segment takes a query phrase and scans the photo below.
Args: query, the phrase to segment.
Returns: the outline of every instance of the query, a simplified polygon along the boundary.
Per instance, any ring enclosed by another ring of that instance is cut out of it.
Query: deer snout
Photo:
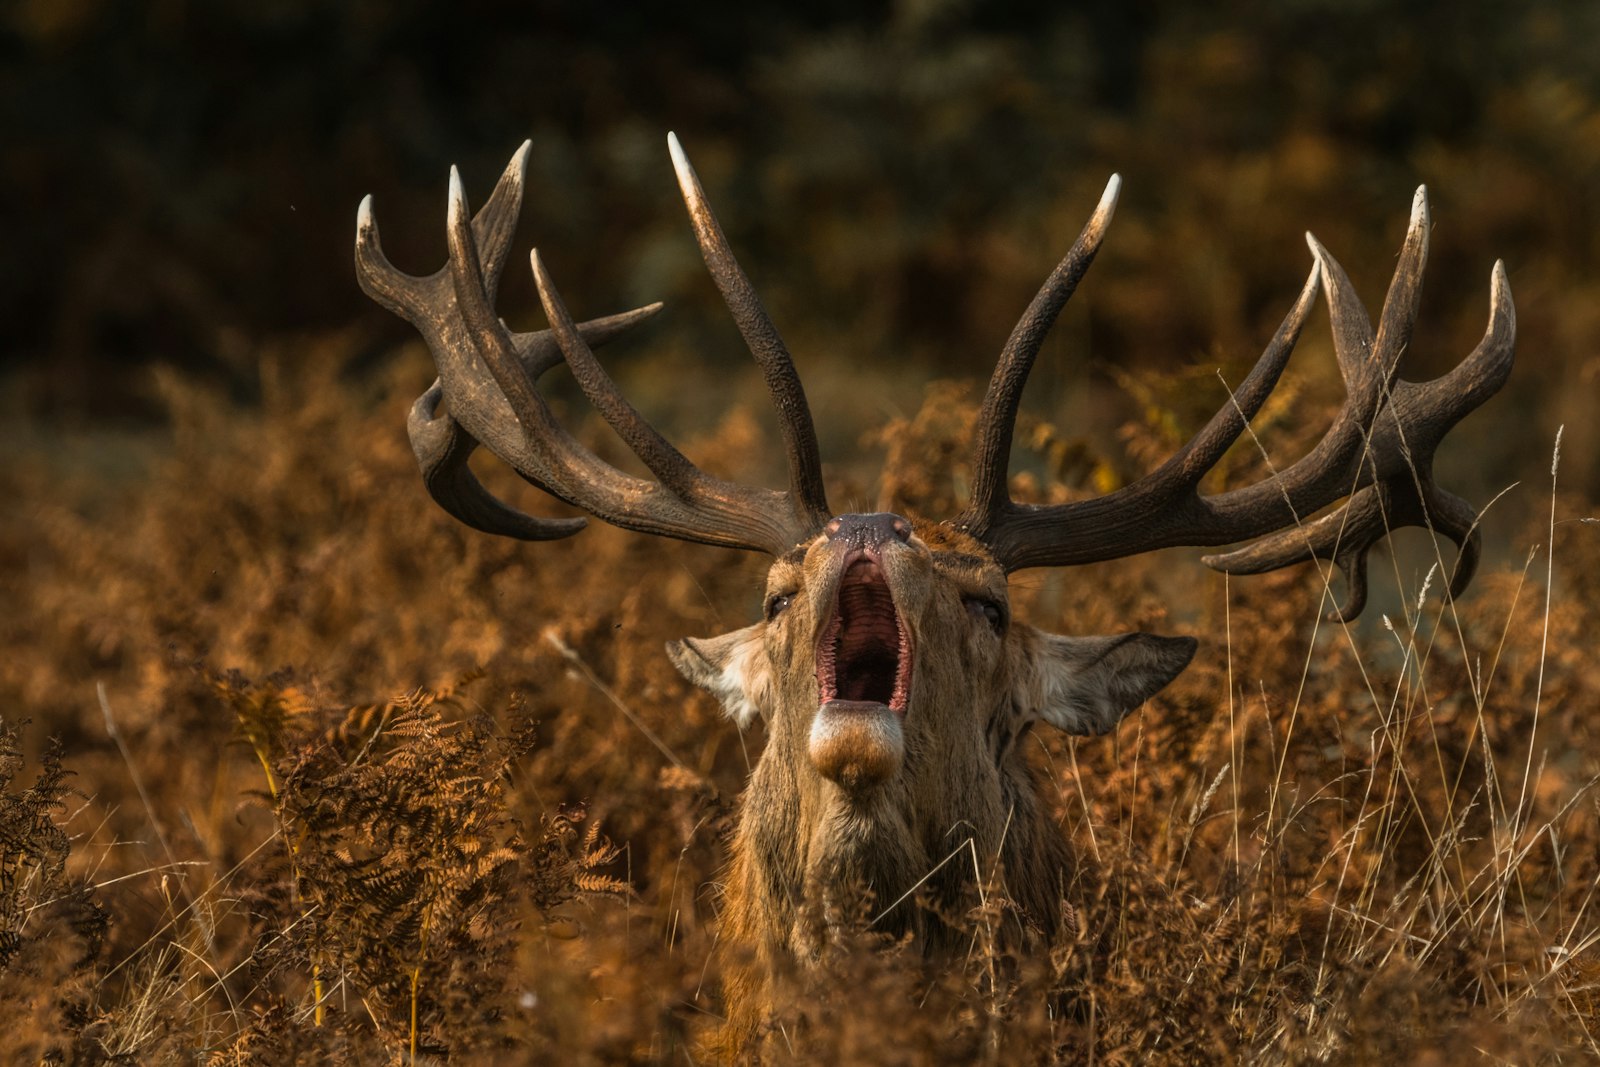
[[[893,513],[873,513],[859,514],[853,513],[835,517],[824,526],[823,533],[828,541],[852,548],[870,550],[894,540],[904,543],[909,542],[912,530],[910,520]]]

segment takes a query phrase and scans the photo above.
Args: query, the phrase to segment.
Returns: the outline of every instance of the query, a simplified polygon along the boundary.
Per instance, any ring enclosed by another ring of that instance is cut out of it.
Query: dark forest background
[[[814,390],[846,408],[845,449],[863,426],[847,416],[861,389],[829,386],[839,367],[882,383],[879,411],[911,402],[931,375],[981,376],[1022,306],[1081,224],[1109,173],[1122,172],[1126,189],[1109,245],[1061,330],[1032,402],[1065,406],[1118,369],[1199,367],[1240,374],[1290,303],[1310,261],[1300,235],[1309,228],[1342,259],[1371,305],[1379,302],[1415,184],[1429,184],[1437,230],[1412,376],[1440,371],[1469,350],[1483,326],[1490,263],[1505,258],[1520,312],[1520,363],[1507,394],[1458,435],[1481,443],[1461,465],[1502,484],[1548,447],[1556,422],[1586,423],[1600,382],[1600,9],[1591,4],[1234,3],[988,4],[919,0],[898,4],[581,4],[22,0],[0,14],[4,200],[10,207],[0,285],[10,414],[50,427],[101,427],[160,417],[147,369],[168,364],[215,381],[246,402],[258,393],[260,351],[274,345],[292,370],[297,339],[352,330],[357,376],[412,336],[357,291],[349,261],[355,204],[372,192],[394,261],[422,273],[442,262],[445,176],[454,162],[479,199],[520,141],[532,138],[532,180],[518,247],[538,243],[580,315],[662,298],[673,312],[622,360],[665,360],[685,398],[753,377],[698,262],[677,198],[662,138],[677,130]],[[1338,393],[1316,326],[1294,373]],[[525,271],[508,282],[503,312],[525,326],[538,318]],[[1594,486],[1594,437],[1571,426],[1572,476]],[[641,402],[669,424],[698,401],[661,398],[640,369]],[[1194,418],[1221,396],[1195,389]]]

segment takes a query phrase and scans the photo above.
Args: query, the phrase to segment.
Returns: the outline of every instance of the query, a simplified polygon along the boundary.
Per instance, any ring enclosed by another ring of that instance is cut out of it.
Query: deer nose
[[[911,523],[906,519],[894,513],[843,514],[830,520],[824,528],[824,535],[831,541],[841,540],[847,544],[860,547],[876,547],[894,539],[903,543],[908,542],[911,534]]]

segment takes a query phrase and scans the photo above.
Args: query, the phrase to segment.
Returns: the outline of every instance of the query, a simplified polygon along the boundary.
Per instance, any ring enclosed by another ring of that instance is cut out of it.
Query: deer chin
[[[877,559],[863,553],[848,561],[839,584],[833,612],[818,641],[816,669],[820,707],[813,719],[807,751],[814,767],[823,776],[852,793],[887,780],[897,774],[904,757],[903,719],[907,708],[913,659],[910,633],[899,614],[884,571]]]
[[[904,759],[904,737],[900,716],[883,703],[835,700],[822,705],[813,718],[808,747],[809,758],[819,774],[853,794],[890,780],[899,770]]]

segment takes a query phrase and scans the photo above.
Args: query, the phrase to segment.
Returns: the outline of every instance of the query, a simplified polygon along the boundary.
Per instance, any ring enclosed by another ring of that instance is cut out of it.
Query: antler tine
[[[574,441],[565,441],[566,432],[553,417],[532,381],[516,359],[504,326],[489,303],[485,276],[477,252],[475,236],[469,223],[470,213],[457,168],[450,169],[447,221],[448,266],[453,284],[457,309],[479,356],[520,422],[524,436],[542,461],[538,465],[541,481],[554,493],[570,501],[576,485],[561,485],[575,479],[559,477],[569,465],[556,452],[554,442],[570,445],[573,452],[581,447]]]
[[[980,538],[1011,503],[1008,490],[1009,457],[1019,403],[1032,366],[1048,333],[1092,262],[1114,214],[1121,185],[1120,175],[1111,175],[1100,202],[1070,250],[1040,288],[1008,338],[987,389],[974,435],[971,497],[967,506],[952,524]]]
[[[1448,419],[1445,429],[1452,428],[1466,414],[1480,406],[1504,385],[1513,367],[1516,329],[1515,309],[1503,261],[1496,260],[1491,273],[1490,315],[1483,338],[1471,354],[1456,367],[1439,378],[1418,388],[1418,395],[1425,395],[1429,405],[1428,415],[1442,424]],[[1450,398],[1459,398],[1453,405]]]
[[[683,468],[668,476],[682,489],[635,478],[607,464],[577,442],[552,415],[518,356],[509,334],[489,304],[466,201],[457,172],[452,167],[448,219],[449,268],[460,320],[521,431],[521,453],[495,448],[540,487],[616,526],[680,539],[776,553],[786,550],[808,532],[787,519],[784,495],[772,491],[731,486],[706,477],[657,435],[641,455],[652,468],[671,469],[674,456]],[[596,388],[592,372],[599,368],[544,277],[540,292],[552,314],[555,336],[567,358],[589,375],[586,391]],[[643,442],[649,435],[629,425],[623,433]],[[618,417],[614,405],[601,407],[608,418]],[[633,421],[642,424],[636,412],[628,408]]]
[[[790,496],[798,522],[809,529],[819,528],[831,515],[826,499],[817,439],[808,404],[790,354],[748,278],[739,265],[712,210],[698,178],[674,132],[668,132],[668,145],[679,186],[705,263],[748,348],[759,365],[777,411],[789,466]]]
[[[508,259],[520,212],[532,140],[525,140],[513,155],[484,206],[472,220],[475,241],[478,249],[486,297],[492,305],[497,296],[500,279]]]
[[[1236,441],[1270,396],[1289,360],[1320,289],[1321,270],[1314,265],[1297,300],[1253,368],[1232,394],[1230,403],[1219,409],[1205,427],[1150,476],[1152,482],[1163,482],[1163,472],[1170,468],[1172,473],[1166,478],[1175,486],[1194,489]]]
[[[382,249],[378,226],[373,209],[373,198],[369,193],[361,201],[358,210],[355,256],[358,283],[365,293],[394,314],[412,320],[414,310],[422,306],[425,299],[425,280],[404,273],[395,268]]]
[[[687,500],[702,495],[710,480],[674,446],[644,420],[598,363],[592,351],[579,334],[560,295],[549,276],[539,252],[535,249],[530,252],[530,262],[544,311],[567,363],[585,395],[607,422],[659,480],[676,495]]]
[[[1419,185],[1414,194],[1407,231],[1383,306],[1374,343],[1374,351],[1385,355],[1386,386],[1392,381],[1400,358],[1409,345],[1420,303],[1422,279],[1426,268],[1431,221],[1425,185]]]

